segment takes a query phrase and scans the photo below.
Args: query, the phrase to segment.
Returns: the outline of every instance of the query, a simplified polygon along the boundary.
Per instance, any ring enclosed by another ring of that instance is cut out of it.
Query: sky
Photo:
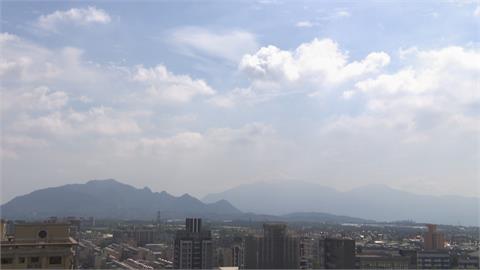
[[[1,203],[40,188],[111,178],[140,188],[147,186],[156,191],[165,190],[175,195],[186,193],[199,197],[240,185],[260,181],[305,181],[344,190],[371,184],[380,184],[420,194],[476,196],[480,193],[480,1],[286,1],[264,0],[260,1],[105,1],[92,2],[1,1],[0,68],[1,107]]]

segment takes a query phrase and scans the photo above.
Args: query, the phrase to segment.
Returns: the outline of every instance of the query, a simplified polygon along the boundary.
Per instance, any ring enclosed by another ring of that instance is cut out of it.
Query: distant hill
[[[341,192],[331,188],[316,184],[303,182],[279,182],[273,183],[260,182],[238,186],[220,193],[210,194],[203,198],[203,202],[210,202],[222,199],[226,199],[241,210],[259,214],[268,213],[274,215],[283,215],[296,212],[324,212],[375,220],[379,221],[412,220],[419,222],[426,222],[456,225],[479,225],[480,214],[479,209],[480,199],[456,196],[434,196],[420,195],[398,190],[382,185],[370,185],[345,192]]]
[[[93,180],[83,184],[73,184],[38,190],[25,195],[16,197],[7,203],[1,206],[1,217],[9,219],[41,219],[53,216],[63,217],[68,216],[87,217],[92,216],[99,218],[152,220],[156,218],[156,213],[159,209],[163,218],[183,218],[189,216],[202,217],[217,220],[223,220],[228,219],[257,221],[312,222],[343,223],[368,223],[374,221],[352,217],[321,213],[292,213],[285,215],[278,215],[247,213],[242,212],[233,206],[225,199],[205,203],[187,194],[177,197],[171,195],[164,191],[160,192],[153,192],[148,188],[139,189],[112,179],[106,180]]]
[[[237,187],[221,193],[208,195],[201,201],[187,194],[177,197],[164,192],[153,192],[147,187],[140,189],[111,179],[107,180],[93,180],[83,184],[72,184],[39,190],[13,199],[0,207],[2,218],[13,219],[40,219],[52,216],[92,216],[99,218],[153,220],[156,216],[156,212],[161,211],[162,218],[183,218],[189,216],[194,216],[220,220],[228,219],[262,221],[349,223],[369,223],[379,221],[412,220],[417,222],[459,225],[479,225],[479,198],[470,198],[455,196],[428,196],[414,194],[379,185],[371,185],[343,192],[316,184],[302,182],[256,183]]]
[[[83,184],[73,184],[38,190],[26,195],[18,196],[0,207],[2,218],[15,219],[25,219],[44,218],[52,216],[93,216],[99,218],[132,219],[155,219],[157,211],[161,211],[162,217],[175,218],[180,218],[193,215],[202,217],[235,216],[243,213],[225,200],[220,200],[210,203],[204,203],[188,194],[178,197],[173,196],[164,191],[159,193],[153,192],[148,188],[140,189],[110,179],[108,180],[93,180]]]
[[[317,212],[295,212],[297,213],[292,213],[280,216],[283,220],[291,222],[301,222],[324,223],[347,223],[364,224],[375,223],[375,220],[370,220],[359,218],[347,216],[342,216],[325,213]]]

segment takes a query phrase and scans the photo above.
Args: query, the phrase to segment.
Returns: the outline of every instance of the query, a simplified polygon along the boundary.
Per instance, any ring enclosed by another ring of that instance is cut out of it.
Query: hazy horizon
[[[380,184],[417,194],[434,195],[455,195],[480,198],[480,3],[468,1],[378,2],[288,1],[194,2],[180,1],[142,2],[55,2],[1,1],[0,66],[1,112],[1,203],[37,189],[111,178],[138,188],[148,187],[159,192],[164,190],[175,195],[187,193],[198,198],[243,184],[265,181],[306,181],[343,191],[371,184]]]
[[[91,181],[97,181],[114,180],[120,183],[129,185],[137,189],[142,189],[147,188],[151,190],[151,192],[156,193],[166,192],[171,195],[178,197],[187,194],[203,201],[207,195],[210,195],[224,192],[233,189],[244,186],[263,184],[306,184],[317,185],[320,187],[330,188],[340,192],[346,192],[353,191],[359,188],[371,187],[375,186],[384,187],[399,191],[406,192],[410,194],[424,196],[457,196],[465,198],[469,198],[480,199],[480,195],[476,194],[472,196],[455,195],[447,194],[435,194],[419,193],[382,184],[378,184],[374,183],[351,187],[346,189],[341,189],[326,185],[323,185],[317,181],[311,181],[287,179],[275,180],[262,180],[248,183],[244,183],[221,190],[211,190],[210,192],[203,194],[197,194],[194,192],[188,192],[187,190],[175,193],[164,189],[153,189],[149,186],[137,186],[134,182],[124,181],[120,179],[107,178],[105,179],[93,179],[85,180],[52,186],[47,186],[16,195],[15,197],[20,196],[27,195],[34,191],[51,188],[59,187],[64,185],[77,184],[86,184]],[[13,197],[8,200],[0,202],[2,205],[14,198]]]

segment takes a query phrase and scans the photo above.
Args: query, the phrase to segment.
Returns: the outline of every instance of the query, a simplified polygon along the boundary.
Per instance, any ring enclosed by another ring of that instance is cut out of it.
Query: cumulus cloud
[[[443,108],[446,104],[442,104],[439,102],[447,102],[451,104],[460,104],[465,105],[474,102],[480,98],[480,92],[473,90],[479,87],[477,78],[480,73],[480,53],[476,50],[453,46],[435,50],[428,50],[424,51],[412,50],[409,57],[411,66],[403,68],[396,72],[389,74],[382,74],[376,77],[360,81],[356,83],[357,89],[370,94],[378,98],[388,99],[393,102],[402,96],[411,98],[409,104],[416,104],[419,106],[426,106],[429,104],[436,104]]]
[[[65,24],[83,25],[96,24],[106,24],[110,22],[111,18],[109,14],[105,11],[97,8],[93,6],[90,6],[86,8],[74,8],[64,11],[60,11],[58,10],[50,14],[40,16],[37,21],[37,26],[42,29],[52,31],[56,31],[60,25]]]
[[[196,80],[187,75],[176,75],[167,70],[166,66],[158,65],[153,68],[145,68],[142,66],[137,67],[136,71],[133,76],[133,80],[140,82],[148,87],[147,91],[148,97],[155,100],[171,102],[185,103],[197,96],[209,96],[214,94],[216,92],[203,80]]]
[[[364,110],[360,115],[338,118],[329,126],[329,130],[341,127],[348,129],[376,131],[387,129],[392,129],[403,134],[402,142],[415,143],[433,139],[440,134],[447,134],[458,133],[456,136],[461,133],[470,134],[478,134],[480,130],[480,119],[478,115],[478,104],[480,104],[480,94],[478,90],[478,77],[480,73],[480,52],[475,49],[468,49],[456,46],[452,46],[434,50],[409,49],[407,54],[401,55],[406,65],[394,72],[381,74],[356,82],[353,89],[343,93],[344,98],[353,99],[358,95],[360,99],[364,100]]]
[[[12,136],[27,135],[35,139],[42,136],[45,141],[53,140],[92,137],[119,137],[145,133],[146,129],[153,129],[148,120],[156,105],[175,104],[184,104],[196,98],[213,96],[215,92],[203,79],[192,79],[189,75],[179,75],[171,73],[163,64],[150,68],[139,66],[128,67],[97,64],[83,60],[83,51],[77,48],[69,47],[54,49],[48,49],[14,35],[2,32],[0,39],[2,50],[0,57],[0,73],[2,96],[2,128]],[[29,147],[19,148],[18,144],[9,143],[2,157],[16,157],[16,148],[23,149]]]
[[[66,47],[55,50],[48,49],[16,36],[6,33],[0,33],[0,44],[2,48],[2,52],[0,56],[0,76],[4,86],[23,84],[21,86],[29,85],[37,87],[51,83],[62,82],[69,82],[69,88],[79,85],[84,86],[89,83],[97,83],[102,80],[101,77],[106,75],[107,70],[82,60],[83,50],[72,47]]]
[[[8,92],[4,93],[2,97],[3,101],[2,111],[6,112],[10,110],[18,110],[20,109],[24,111],[33,110],[54,110],[59,109],[65,106],[68,102],[68,94],[62,91],[51,91],[48,87],[42,86],[36,88],[31,91],[24,91],[20,94]]]
[[[390,63],[390,56],[383,52],[376,52],[369,54],[366,58],[361,61],[355,61],[348,63],[348,55],[341,51],[337,43],[329,39],[314,39],[313,41],[301,44],[295,51],[285,51],[271,45],[260,49],[257,53],[245,55],[240,64],[240,69],[257,79],[268,80],[277,80],[277,79],[290,81],[309,80],[316,80],[320,83],[331,84],[341,83],[349,79],[377,71]]]
[[[226,30],[216,31],[204,28],[196,27],[185,27],[183,28],[179,28],[171,33],[170,40],[176,47],[182,53],[193,56],[206,56],[220,59],[224,59],[235,63],[246,53],[255,51],[258,47],[256,38],[252,33],[242,30]]]
[[[340,50],[339,45],[331,39],[315,39],[310,42],[300,44],[294,51],[282,50],[272,45],[260,48],[256,53],[244,55],[239,65],[239,69],[250,79],[251,83],[248,87],[238,88],[228,93],[214,98],[212,102],[220,107],[233,107],[237,102],[251,101],[256,102],[270,99],[277,96],[300,91],[312,96],[356,79],[379,72],[390,63],[390,56],[384,52],[372,52],[360,61],[348,61],[348,54]]]

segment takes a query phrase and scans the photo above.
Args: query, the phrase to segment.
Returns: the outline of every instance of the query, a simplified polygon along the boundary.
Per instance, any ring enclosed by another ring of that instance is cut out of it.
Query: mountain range
[[[238,186],[220,193],[210,194],[200,200],[187,194],[177,197],[165,192],[153,192],[147,187],[140,189],[111,179],[106,180],[91,180],[84,184],[71,184],[37,190],[28,194],[16,197],[0,207],[2,218],[13,219],[39,219],[54,216],[91,216],[104,219],[128,219],[151,220],[155,218],[157,211],[161,211],[162,218],[182,218],[193,216],[220,220],[233,219],[238,220],[269,221],[355,223],[370,223],[378,221],[413,220],[419,222],[458,225],[479,225],[479,198],[471,198],[455,196],[435,196],[419,195],[394,189],[381,185],[370,185],[344,192],[320,185],[306,182],[260,182]]]
[[[162,218],[175,219],[181,219],[194,216],[218,220],[232,219],[248,221],[299,221],[316,222],[327,222],[334,223],[349,222],[366,223],[375,221],[323,213],[310,213],[306,215],[297,212],[291,215],[278,216],[262,214],[246,213],[242,212],[233,206],[227,201],[222,199],[215,202],[205,203],[187,194],[177,197],[171,195],[164,191],[160,192],[153,192],[148,188],[139,189],[112,179],[105,180],[92,180],[84,184],[72,184],[56,187],[41,189],[22,196],[18,196],[1,206],[1,217],[8,219],[23,219],[30,220],[47,218],[53,216],[64,217],[68,216],[85,217],[91,216],[102,219],[149,220],[156,218],[157,211],[161,211]]]
[[[226,199],[241,210],[256,213],[267,213],[275,215],[282,215],[295,212],[326,212],[338,215],[353,216],[365,219],[371,219],[383,221],[406,220],[413,220],[417,222],[434,223],[456,225],[474,225],[478,227],[480,214],[479,209],[480,198],[455,196],[442,196],[420,195],[399,190],[383,185],[369,185],[343,192],[317,184],[305,182],[286,182],[278,181],[274,183],[263,182],[241,185],[223,192],[207,195],[201,200],[207,203],[222,199]]]
[[[16,197],[5,204],[1,206],[2,217],[13,219],[21,219],[44,218],[52,216],[93,216],[99,218],[126,219],[155,219],[157,211],[161,211],[161,216],[172,218],[182,218],[186,216],[195,216],[214,217],[220,215],[225,216],[241,214],[241,212],[225,200],[209,203],[205,203],[187,194],[177,197],[164,192],[153,192],[148,188],[139,189],[112,179],[107,180],[93,180],[83,184],[72,184],[38,190],[26,195]]]

